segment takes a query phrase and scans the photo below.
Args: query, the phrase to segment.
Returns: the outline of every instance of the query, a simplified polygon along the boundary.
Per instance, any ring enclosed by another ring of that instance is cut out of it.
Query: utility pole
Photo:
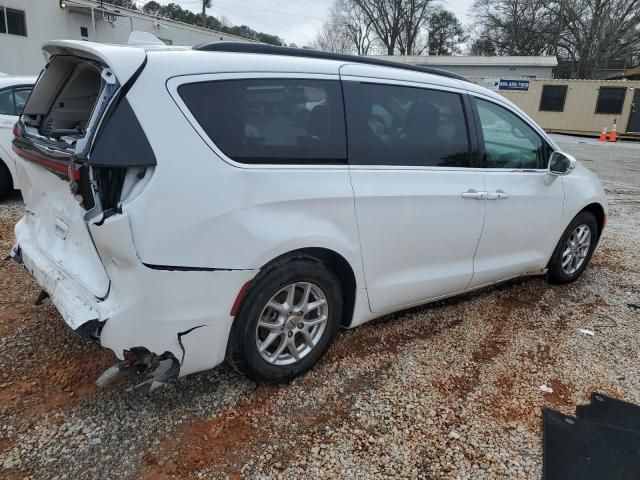
[[[202,27],[206,29],[206,16],[207,18],[206,12],[206,8],[210,8],[212,3],[212,0],[202,0]]]

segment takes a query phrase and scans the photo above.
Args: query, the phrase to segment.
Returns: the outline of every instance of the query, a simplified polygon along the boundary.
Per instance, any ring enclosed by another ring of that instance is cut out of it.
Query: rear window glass
[[[456,93],[420,88],[353,82],[345,82],[345,100],[346,104],[350,163],[365,165],[470,167],[470,147],[465,115],[461,96]]]
[[[285,79],[249,79],[241,80],[216,81],[187,84],[179,87],[178,93],[204,131],[223,153],[234,160],[246,163],[346,163],[346,142],[341,89],[338,81]]]

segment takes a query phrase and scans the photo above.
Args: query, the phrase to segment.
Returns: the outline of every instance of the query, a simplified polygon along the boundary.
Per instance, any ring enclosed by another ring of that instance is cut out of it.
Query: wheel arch
[[[15,188],[15,184],[12,172],[11,171],[3,157],[0,157],[0,173],[4,173],[9,183],[9,192],[13,189]]]
[[[341,324],[344,327],[350,327],[354,313],[356,297],[357,285],[354,269],[345,257],[334,250],[322,247],[306,247],[289,251],[280,255],[266,262],[259,270],[263,270],[270,265],[283,259],[284,258],[301,254],[308,255],[321,261],[331,272],[337,276],[342,288],[343,302],[343,308]]]
[[[598,226],[598,242],[603,234],[602,233],[607,222],[607,215],[603,206],[599,203],[593,202],[582,208],[578,214],[584,211],[587,211],[591,213],[595,216]]]

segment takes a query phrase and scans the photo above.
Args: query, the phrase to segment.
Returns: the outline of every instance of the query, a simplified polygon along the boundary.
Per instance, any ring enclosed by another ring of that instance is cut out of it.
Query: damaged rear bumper
[[[102,346],[110,349],[122,360],[127,352],[142,348],[160,357],[174,357],[179,364],[179,376],[210,369],[223,361],[233,318],[230,314],[235,299],[242,286],[255,275],[256,270],[159,270],[146,267],[139,259],[133,241],[127,214],[123,213],[108,218],[100,223],[89,223],[89,229],[111,283],[106,299],[97,298],[76,282],[42,252],[35,241],[35,230],[23,218],[16,226],[16,245],[9,256],[27,271],[47,293],[69,327],[79,334],[97,336]]]

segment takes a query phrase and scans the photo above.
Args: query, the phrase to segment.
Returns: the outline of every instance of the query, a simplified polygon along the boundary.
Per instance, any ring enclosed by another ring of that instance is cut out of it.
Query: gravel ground
[[[12,265],[0,263],[0,477],[61,479],[104,478],[364,478],[541,478],[541,408],[548,406],[569,413],[594,390],[640,404],[639,313],[627,304],[640,304],[640,216],[640,144],[603,144],[589,140],[557,136],[558,142],[601,176],[610,200],[610,217],[605,239],[582,278],[570,286],[549,286],[540,278],[521,280],[470,295],[388,316],[342,334],[315,370],[285,386],[258,386],[223,366],[212,371],[187,377],[148,398],[129,397],[123,384],[101,392],[92,382],[115,359],[110,353],[70,333],[49,301],[39,308],[31,305],[39,290],[33,281]],[[12,226],[22,212],[19,196],[0,203],[0,251],[3,256],[12,244]],[[594,337],[580,334],[580,327],[594,330]],[[552,386],[553,394],[542,393],[539,385]]]

